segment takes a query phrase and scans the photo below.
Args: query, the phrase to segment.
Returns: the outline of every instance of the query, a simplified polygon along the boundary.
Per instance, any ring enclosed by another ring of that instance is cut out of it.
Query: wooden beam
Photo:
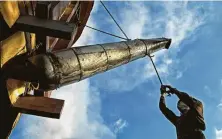
[[[60,21],[63,21],[70,22],[70,21],[73,17],[74,16],[79,5],[79,1],[76,2],[71,4],[66,8],[66,9],[60,19]],[[50,50],[52,50],[59,40],[59,38],[50,38],[49,42],[50,46]],[[68,40],[64,40],[67,42],[68,42]],[[74,34],[73,36],[75,36]],[[72,41],[71,39],[70,41]],[[68,46],[68,43],[67,44]]]
[[[31,41],[31,34],[29,32],[25,32],[26,48],[26,50],[29,54],[32,50]]]
[[[64,12],[66,8],[67,6],[68,8],[68,5],[72,2],[68,1],[53,1],[52,3],[51,1],[51,6],[49,12],[49,19],[56,20],[58,20]]]
[[[34,94],[37,98],[37,96],[42,96],[40,97],[44,96],[44,94],[45,92],[41,90],[34,90]]]
[[[68,23],[61,21],[48,20],[44,19],[37,18],[33,16],[20,16],[18,20],[16,22],[14,26],[17,30],[22,31],[39,34],[40,35],[45,36],[49,36],[66,39],[69,40],[72,38],[73,33],[77,26],[73,23]]]
[[[36,4],[35,12],[35,16],[38,18],[45,19],[49,19],[49,10],[51,7],[51,2],[47,1],[37,1]],[[36,42],[37,44],[41,43],[42,45],[42,46],[38,48],[36,52],[37,54],[42,53],[48,52],[47,51],[49,48],[49,38],[45,35],[40,34],[42,33],[38,34],[40,33],[36,33]]]
[[[54,99],[53,98],[41,97],[28,96],[26,97],[21,97],[17,100],[15,104],[13,104],[13,108],[22,113],[34,115],[46,117],[52,118],[56,118],[59,119],[64,105],[64,100]]]
[[[70,47],[70,45],[72,45],[76,36],[76,34],[79,29],[79,26],[75,31],[72,39],[69,41],[63,39],[59,39],[55,46],[54,45],[53,51],[66,48]],[[76,23],[77,25],[77,14],[79,13],[77,13],[80,7],[78,6],[82,6],[80,4],[80,2],[76,3],[75,2],[75,6],[72,12],[73,15],[68,17],[69,22],[68,20],[68,22],[72,23]]]
[[[51,2],[47,1],[37,1],[36,10],[35,8],[36,12],[36,17],[46,19],[48,19],[49,15],[49,11],[51,6]]]

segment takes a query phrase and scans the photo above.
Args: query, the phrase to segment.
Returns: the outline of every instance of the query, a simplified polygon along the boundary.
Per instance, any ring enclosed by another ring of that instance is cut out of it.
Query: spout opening
[[[168,49],[169,49],[169,48],[171,44],[172,39],[168,39],[168,43],[167,41],[165,48]]]

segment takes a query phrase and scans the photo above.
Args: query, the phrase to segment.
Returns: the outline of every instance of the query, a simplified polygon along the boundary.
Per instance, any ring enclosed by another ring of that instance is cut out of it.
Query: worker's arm
[[[179,91],[177,89],[172,87],[168,85],[164,85],[162,86],[163,90],[167,90],[165,89],[168,88],[170,93],[173,94],[177,95],[180,100],[182,101],[188,106],[192,109],[194,109],[192,108],[196,109],[196,105],[199,103],[201,103],[200,101],[195,99],[187,94],[187,93]]]
[[[193,109],[197,110],[201,115],[203,111],[202,102],[188,95],[187,93],[179,91],[175,88],[171,88],[171,90],[174,94],[178,96],[178,98],[182,101],[188,106],[191,108],[189,109]]]
[[[184,102],[187,106],[189,106],[190,109],[194,110],[197,114],[196,119],[197,117],[198,122],[198,126],[201,130],[205,130],[206,129],[204,120],[203,115],[203,106],[202,102],[188,95],[187,93],[179,91],[175,88],[170,87],[172,86],[167,86],[173,94],[177,95],[180,100]]]
[[[169,121],[175,125],[176,125],[177,118],[178,118],[170,109],[166,107],[165,101],[165,97],[162,95],[161,95],[159,103],[159,107],[161,111]]]
[[[195,102],[193,98],[186,93],[184,92],[179,91],[175,88],[171,88],[173,89],[171,91],[176,95],[177,95],[178,98],[182,101],[188,106],[192,109],[192,108],[196,109],[195,108],[197,102]],[[201,103],[201,102],[197,100],[197,101]]]

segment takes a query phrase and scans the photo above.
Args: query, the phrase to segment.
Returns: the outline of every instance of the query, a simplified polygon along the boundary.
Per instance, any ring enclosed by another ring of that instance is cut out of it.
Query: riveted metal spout
[[[9,62],[11,66],[6,66],[8,76],[16,79],[40,83],[40,89],[47,90],[52,90],[64,85],[69,84],[80,81],[84,79],[92,76],[96,74],[101,73],[129,62],[143,57],[164,48],[168,49],[171,43],[171,39],[161,38],[155,39],[139,39],[128,41],[109,43],[78,47],[75,47],[50,53],[41,54],[37,55],[27,58],[20,58],[20,60],[16,60]]]

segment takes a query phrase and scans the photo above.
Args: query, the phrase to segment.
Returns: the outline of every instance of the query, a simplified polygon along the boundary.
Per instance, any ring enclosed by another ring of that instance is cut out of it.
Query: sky
[[[130,63],[84,80],[80,82],[66,86],[54,91],[52,97],[66,100],[61,119],[52,119],[29,115],[22,115],[21,119],[11,135],[9,139],[98,139],[176,139],[175,127],[164,117],[160,111],[158,106],[160,94],[160,84],[149,59],[146,57]],[[164,84],[169,84],[175,87],[179,90],[186,92],[202,101],[204,105],[204,115],[207,128],[204,132],[207,139],[222,139],[222,63],[220,62],[222,49],[221,45],[222,41],[222,2],[145,2],[134,2],[104,1],[107,7],[131,40],[132,39],[141,38],[143,39],[165,37],[172,39],[172,44],[168,50],[164,50],[154,53],[154,61],[156,65]],[[115,24],[103,8],[99,1],[96,1],[87,24],[88,25],[118,35],[123,36]],[[120,39],[85,28],[81,37],[73,47],[80,46],[121,41]],[[167,106],[179,115],[176,105],[178,100],[176,96],[166,97]]]

